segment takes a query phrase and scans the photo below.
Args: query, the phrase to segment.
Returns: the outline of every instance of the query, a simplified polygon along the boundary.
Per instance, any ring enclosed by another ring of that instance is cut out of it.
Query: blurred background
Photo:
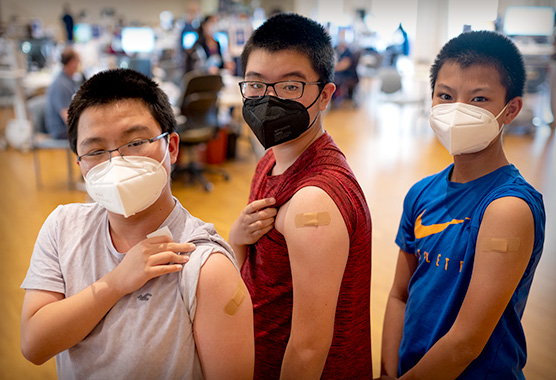
[[[513,39],[522,53],[527,71],[524,106],[518,118],[505,129],[504,141],[508,158],[543,195],[547,213],[547,239],[523,320],[528,343],[527,379],[556,379],[556,325],[556,282],[554,278],[556,243],[556,155],[555,151],[556,75],[554,28],[556,0],[249,0],[155,1],[133,0],[47,0],[0,0],[0,211],[0,235],[1,249],[0,284],[3,294],[0,310],[0,379],[56,379],[54,360],[38,367],[26,362],[19,350],[19,315],[24,292],[19,287],[26,273],[36,236],[45,218],[59,204],[88,201],[73,154],[68,149],[67,140],[53,137],[45,126],[44,115],[48,91],[59,74],[65,70],[60,54],[69,47],[78,54],[79,63],[69,76],[76,86],[99,71],[118,67],[133,68],[154,79],[168,95],[178,119],[182,153],[172,173],[172,189],[177,198],[197,217],[212,223],[225,239],[230,227],[246,203],[255,164],[264,151],[241,118],[242,101],[237,83],[243,78],[239,56],[251,32],[271,16],[280,12],[296,12],[321,22],[330,33],[337,54],[336,79],[337,91],[322,123],[343,150],[367,197],[373,219],[372,337],[374,372],[378,376],[384,307],[392,281],[398,250],[394,243],[404,195],[413,183],[446,167],[452,160],[431,132],[428,121],[431,94],[428,75],[432,61],[445,42],[463,32],[473,30],[497,30]],[[201,90],[208,100],[204,106],[194,105],[190,96]]]

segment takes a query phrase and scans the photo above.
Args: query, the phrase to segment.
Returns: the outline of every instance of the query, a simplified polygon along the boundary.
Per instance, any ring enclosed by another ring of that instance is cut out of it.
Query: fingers
[[[276,202],[275,198],[266,198],[262,199],[256,200],[247,205],[244,211],[247,214],[252,214],[258,211],[268,207],[272,205]]]
[[[266,219],[271,218],[273,219],[277,214],[277,208],[267,208],[257,212],[259,219]]]
[[[189,261],[189,256],[184,254],[194,251],[196,247],[194,243],[177,243],[172,241],[166,237],[161,236],[146,239],[138,244],[136,253],[142,252],[141,256],[143,256],[144,268],[149,274],[149,276],[157,276],[162,274],[176,271],[181,269],[182,265]],[[148,270],[158,266],[169,267],[162,269],[157,267],[155,271]],[[127,255],[132,254],[131,250]]]
[[[145,264],[145,273],[148,278],[153,278],[161,276],[165,274],[181,271],[189,260],[189,256],[182,253],[190,252],[195,249],[195,245],[188,243],[180,244],[182,243],[167,243],[162,245],[168,250],[163,250],[157,249],[153,252],[148,253]]]
[[[194,251],[196,248],[195,244],[191,243],[179,243],[171,242],[166,245],[166,250],[178,253],[188,253]]]
[[[186,264],[189,260],[189,256],[185,255],[181,255],[173,252],[164,251],[166,252],[161,252],[154,254],[149,257],[148,262],[149,266],[153,266],[168,265],[175,263],[176,264]]]
[[[258,219],[251,223],[247,226],[248,231],[258,230],[265,229],[268,227],[272,228],[274,224],[274,216],[269,217],[261,219]]]
[[[194,251],[196,248],[195,244],[191,243],[181,243],[170,242],[164,243],[154,244],[146,253],[151,256],[151,261],[149,262],[153,265],[161,265],[171,263],[184,263],[189,260],[189,256],[184,254]]]
[[[148,250],[152,252],[171,251],[177,253],[188,253],[194,251],[196,247],[194,243],[178,243],[174,242],[167,237],[163,236],[158,236],[160,237],[155,237],[144,240],[145,245]]]
[[[271,230],[274,226],[273,224],[270,225],[264,228],[257,230],[256,233],[257,240],[261,237],[263,236]]]
[[[261,237],[273,228],[275,218],[277,214],[277,208],[273,207],[269,207],[276,203],[275,198],[264,198],[249,203],[243,210],[230,229],[229,240],[231,244],[242,245],[247,245],[255,243]]]
[[[277,214],[277,208],[273,208],[267,207],[275,203],[275,198],[264,198],[266,199],[257,200],[249,204],[244,210],[244,223],[251,227],[257,227],[256,223],[259,221],[264,221],[262,226],[266,227],[268,222],[273,223],[274,219]]]

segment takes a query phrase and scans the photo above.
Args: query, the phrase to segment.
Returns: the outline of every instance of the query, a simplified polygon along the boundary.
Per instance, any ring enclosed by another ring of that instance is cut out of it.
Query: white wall
[[[415,38],[413,42],[412,56],[416,63],[430,64],[440,49],[447,40],[447,32],[448,26],[447,22],[448,8],[446,0],[419,0]]]

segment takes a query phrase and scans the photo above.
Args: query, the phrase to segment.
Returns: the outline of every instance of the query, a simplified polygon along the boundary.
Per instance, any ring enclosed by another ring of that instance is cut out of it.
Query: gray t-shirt
[[[196,307],[196,292],[200,270],[212,252],[222,252],[238,267],[231,248],[216,232],[213,226],[190,215],[176,199],[176,205],[171,213],[160,227],[168,226],[176,242],[193,242],[198,246],[181,272],[168,274],[148,281],[144,286],[120,299],[83,341],[55,356],[59,379],[203,379],[202,372],[193,336],[193,323]],[[125,256],[117,252],[110,238],[107,211],[97,203],[60,205],[49,215],[38,235],[28,272],[21,286],[25,289],[38,289],[62,293],[68,298],[87,287],[115,268]]]

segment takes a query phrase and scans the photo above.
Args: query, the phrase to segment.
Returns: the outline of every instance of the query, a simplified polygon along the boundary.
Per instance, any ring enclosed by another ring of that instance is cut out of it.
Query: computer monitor
[[[217,31],[219,32],[214,33],[214,39],[218,41],[220,45],[221,49],[224,54],[228,52],[229,46],[229,37],[227,32],[221,31]]]
[[[182,40],[182,47],[186,50],[188,50],[192,48],[198,39],[198,35],[197,32],[193,31],[185,31],[187,32],[183,33]]]
[[[131,69],[139,72],[149,77],[152,77],[152,66],[151,61],[149,57],[134,57],[120,56],[117,63],[118,67],[126,69]]]
[[[122,49],[126,54],[145,53],[150,53],[154,50],[155,42],[155,37],[153,29],[149,27],[123,27],[121,35],[121,43]]]
[[[74,38],[75,42],[82,43],[84,43],[90,41],[93,33],[92,28],[90,24],[83,23],[79,23],[74,26]]]
[[[552,35],[554,31],[555,15],[554,8],[546,6],[509,6],[506,10],[503,27],[504,33],[510,36],[544,36],[548,37]]]
[[[139,72],[147,76],[148,77],[152,77],[152,69],[151,62],[149,58],[131,58],[128,64],[128,68]]]

